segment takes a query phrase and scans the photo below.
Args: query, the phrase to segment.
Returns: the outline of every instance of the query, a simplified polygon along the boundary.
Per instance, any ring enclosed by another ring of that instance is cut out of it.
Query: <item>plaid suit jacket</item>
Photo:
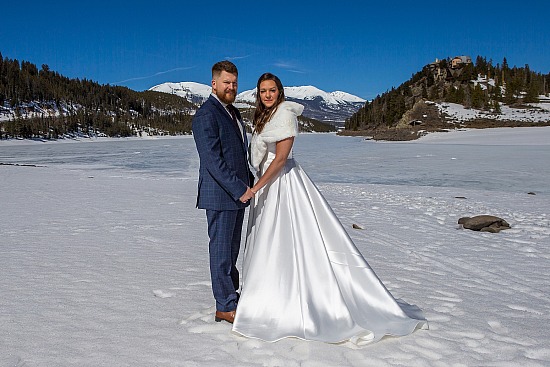
[[[217,99],[211,95],[197,111],[192,122],[192,130],[200,161],[197,203],[197,208],[215,210],[237,210],[246,207],[249,203],[243,203],[238,199],[246,192],[247,186],[252,186],[252,178],[247,159],[247,143],[246,131],[243,139],[239,130],[225,109]],[[240,113],[235,108],[239,122],[242,124]]]

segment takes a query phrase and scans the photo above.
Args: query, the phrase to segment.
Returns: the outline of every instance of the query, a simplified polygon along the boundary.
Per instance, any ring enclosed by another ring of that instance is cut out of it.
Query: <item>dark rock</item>
[[[496,227],[494,227],[488,226],[490,227],[485,227],[479,230],[481,232],[485,232],[496,233],[500,232],[501,229]]]
[[[458,224],[461,224],[464,228],[476,231],[481,231],[486,232],[497,233],[501,230],[507,229],[511,228],[509,224],[503,219],[495,216],[487,215],[478,215],[480,216],[468,217],[463,217],[458,220]]]
[[[352,228],[357,229],[361,229],[362,231],[363,228],[356,224],[354,224],[353,223]]]

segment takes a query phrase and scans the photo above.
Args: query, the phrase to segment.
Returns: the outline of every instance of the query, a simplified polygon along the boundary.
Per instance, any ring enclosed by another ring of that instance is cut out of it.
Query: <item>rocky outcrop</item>
[[[496,233],[500,232],[502,230],[511,228],[509,224],[503,219],[495,216],[487,215],[480,215],[472,217],[463,217],[458,220],[458,224],[462,225],[462,227],[468,229],[476,231]]]

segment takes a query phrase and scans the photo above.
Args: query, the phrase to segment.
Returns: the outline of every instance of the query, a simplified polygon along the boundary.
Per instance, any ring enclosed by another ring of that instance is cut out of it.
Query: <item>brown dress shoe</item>
[[[220,322],[224,320],[232,324],[234,321],[236,311],[235,310],[227,312],[217,311],[216,310],[215,316],[215,320],[216,322]]]

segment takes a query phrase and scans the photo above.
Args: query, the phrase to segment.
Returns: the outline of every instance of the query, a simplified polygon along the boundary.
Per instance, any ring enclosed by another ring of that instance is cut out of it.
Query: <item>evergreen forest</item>
[[[191,130],[191,118],[190,111],[194,110],[194,105],[179,96],[150,91],[137,92],[122,86],[101,85],[86,79],[69,79],[52,70],[45,64],[40,68],[29,62],[6,58],[0,53],[0,114],[14,114],[13,118],[0,121],[0,138],[22,138],[55,139],[69,136],[98,136],[123,137],[141,134],[145,132],[150,135],[168,135],[189,134]]]

